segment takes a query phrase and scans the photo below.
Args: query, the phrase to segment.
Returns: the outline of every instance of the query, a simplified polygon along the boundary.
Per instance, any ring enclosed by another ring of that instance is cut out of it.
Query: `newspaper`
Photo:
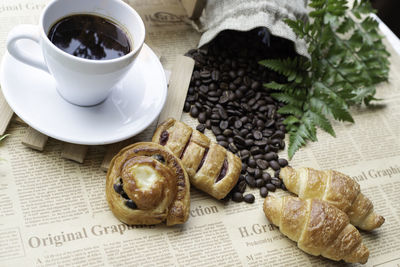
[[[216,200],[194,188],[191,189],[190,219],[183,225],[168,227],[164,225],[144,226],[127,226],[116,219],[110,211],[105,199],[105,173],[99,169],[106,150],[105,146],[91,146],[83,164],[61,159],[62,143],[50,138],[43,152],[37,152],[22,145],[21,140],[27,128],[15,122],[6,130],[10,135],[0,146],[0,204],[0,266],[342,266],[343,262],[336,262],[308,255],[297,248],[296,244],[283,235],[265,217],[262,210],[262,199],[256,190],[246,190],[255,194],[256,200],[254,204],[226,202]],[[334,124],[338,138],[333,138],[320,131],[316,142],[299,151],[290,163],[293,167],[306,166],[318,168],[331,168],[348,174],[360,183],[363,193],[372,200],[378,213],[384,216],[386,220],[382,227],[370,233],[360,232],[370,251],[370,256],[366,266],[398,266],[400,245],[400,149],[400,58],[389,45],[392,61],[389,83],[383,84],[378,88],[378,97],[384,99],[373,109],[360,108],[352,110],[356,124]],[[184,23],[184,10],[177,1],[138,1],[128,1],[137,9],[145,20],[148,36],[146,41],[161,52],[164,66],[172,66],[174,57],[196,46],[200,36]],[[31,0],[27,1],[3,0],[0,4],[0,50],[3,54],[6,32],[18,23],[35,23],[46,1]],[[185,113],[181,120],[196,125]],[[281,189],[275,195],[286,194]],[[281,156],[286,158],[287,152],[282,151]]]

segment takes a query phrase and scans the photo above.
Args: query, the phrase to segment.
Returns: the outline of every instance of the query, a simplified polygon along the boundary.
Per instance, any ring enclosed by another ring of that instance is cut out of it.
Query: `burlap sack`
[[[295,19],[307,19],[307,0],[208,0],[201,17],[196,24],[199,31],[203,32],[199,43],[199,47],[209,42],[219,33],[224,30],[229,30],[247,31],[257,27],[266,27],[272,35],[277,36],[291,40],[295,43],[296,52],[301,55],[308,56],[307,47],[304,41],[297,38],[291,29],[282,21],[286,18]]]

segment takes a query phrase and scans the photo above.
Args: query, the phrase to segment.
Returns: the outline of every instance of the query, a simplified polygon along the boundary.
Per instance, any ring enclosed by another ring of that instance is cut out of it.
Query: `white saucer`
[[[53,78],[45,72],[34,68],[18,61],[6,52],[3,59],[0,77],[1,86],[5,99],[17,115],[33,128],[53,138],[72,143],[88,145],[96,145],[114,143],[131,137],[139,133],[152,123],[158,116],[165,102],[167,93],[167,85],[164,70],[158,58],[145,43],[138,57],[132,68],[122,81],[115,87],[109,97],[101,104],[90,107],[82,107],[71,104],[63,99],[57,92]],[[25,45],[34,54],[42,53],[36,45],[27,41]]]

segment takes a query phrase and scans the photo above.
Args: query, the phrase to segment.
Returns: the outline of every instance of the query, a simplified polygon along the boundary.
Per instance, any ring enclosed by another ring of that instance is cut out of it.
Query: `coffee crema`
[[[117,24],[101,16],[89,14],[78,14],[65,17],[56,22],[51,28],[48,34],[50,41],[60,49],[69,54],[82,58],[94,60],[106,60],[118,58],[127,54],[130,52],[133,45],[128,37],[128,34]]]

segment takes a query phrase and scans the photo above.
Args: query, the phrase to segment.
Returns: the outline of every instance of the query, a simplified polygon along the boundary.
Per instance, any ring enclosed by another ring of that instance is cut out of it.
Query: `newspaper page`
[[[324,266],[343,266],[344,262],[336,262],[317,257],[310,256],[298,249],[295,242],[291,241],[267,220],[262,210],[263,200],[254,189],[256,200],[254,204],[226,202],[216,200],[194,188],[191,189],[190,217],[186,224],[170,227],[164,225],[138,226],[128,226],[117,220],[109,210],[105,197],[105,173],[99,169],[106,150],[105,146],[90,146],[83,165],[61,158],[62,142],[50,138],[43,152],[37,152],[22,145],[20,140],[26,132],[26,127],[12,122],[7,131],[10,135],[0,146],[0,244],[0,266]],[[378,97],[383,99],[376,107],[353,109],[355,124],[335,124],[337,138],[333,138],[320,131],[316,142],[299,151],[290,163],[294,167],[305,166],[334,169],[344,172],[360,183],[363,193],[373,201],[376,212],[384,216],[386,220],[382,227],[370,233],[360,232],[371,253],[366,266],[398,266],[400,262],[400,201],[400,83],[400,57],[392,51],[390,81],[378,88]],[[159,49],[165,67],[173,65],[174,57],[196,46],[200,36],[184,23],[184,11],[177,0],[141,1],[127,1],[138,10],[146,22],[148,43],[155,49]],[[31,0],[27,1],[3,0],[0,4],[0,49],[3,54],[6,34],[14,25],[21,23],[36,23],[41,10],[47,1]],[[196,125],[185,113],[182,120],[190,124]],[[286,192],[278,190],[274,195],[282,195]],[[286,157],[287,151],[282,151],[282,157]]]

